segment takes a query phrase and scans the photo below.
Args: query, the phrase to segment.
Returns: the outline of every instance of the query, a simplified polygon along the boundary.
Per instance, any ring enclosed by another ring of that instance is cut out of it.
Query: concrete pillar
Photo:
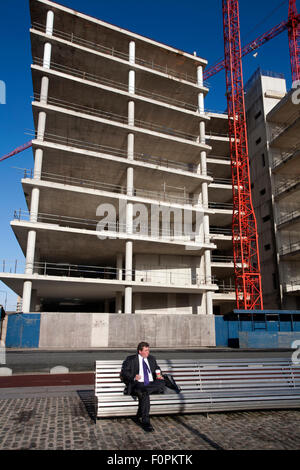
[[[116,292],[115,305],[115,312],[119,314],[123,313],[122,312],[122,292]]]
[[[200,64],[197,68],[197,84],[199,87],[203,86],[203,68]]]
[[[31,198],[30,215],[30,222],[37,222],[38,214],[39,203],[40,189],[36,187],[35,186],[32,190]]]
[[[127,157],[129,160],[133,160],[134,158],[134,135],[133,133],[129,133],[128,135],[127,142]]]
[[[136,63],[135,62],[135,43],[134,41],[130,41],[129,46],[129,62],[132,64]]]
[[[206,312],[208,315],[212,315],[213,313],[213,309],[212,292],[210,291],[209,290],[206,294]]]
[[[125,300],[124,313],[127,314],[131,314],[132,312],[132,287],[130,286],[126,286],[125,289]]]
[[[44,48],[43,65],[44,68],[50,69],[51,63],[52,43],[45,43]]]
[[[198,111],[200,114],[204,114],[204,97],[203,93],[199,93],[198,96]]]
[[[118,253],[117,256],[117,278],[118,280],[122,280],[123,276],[122,272],[123,270],[123,257],[122,253]]]
[[[54,19],[54,12],[50,10],[47,12],[46,27],[46,34],[51,36],[53,35]]]
[[[27,241],[26,262],[25,274],[31,274],[33,273],[33,269],[35,258],[36,235],[36,230],[30,230],[28,233]]]
[[[128,125],[134,126],[134,115],[135,105],[134,101],[129,101],[128,104]]]
[[[41,149],[36,149],[35,155],[34,168],[34,179],[38,179],[37,180],[41,179],[42,168],[43,156],[43,150]]]
[[[206,144],[205,143],[205,123],[206,122],[202,121],[200,123],[200,143]]]
[[[43,141],[44,139],[45,130],[46,122],[46,112],[42,111],[40,112],[39,113],[38,121],[37,136],[37,140],[39,140]]]
[[[201,167],[201,172],[203,175],[207,175],[207,155],[205,151],[202,151],[200,155]]]
[[[32,282],[30,281],[25,281],[23,285],[22,307],[22,312],[25,313],[30,313],[31,296],[32,286]]]
[[[49,78],[45,76],[43,78],[42,76],[41,85],[40,102],[46,104],[47,104],[48,97],[49,83]]]
[[[133,179],[134,171],[132,167],[128,167],[127,170],[127,195],[129,196],[133,196],[134,194],[134,186]],[[132,203],[128,203],[126,204],[130,204]]]
[[[129,82],[128,89],[129,93],[135,93],[135,72],[134,70],[130,70],[129,73]]]

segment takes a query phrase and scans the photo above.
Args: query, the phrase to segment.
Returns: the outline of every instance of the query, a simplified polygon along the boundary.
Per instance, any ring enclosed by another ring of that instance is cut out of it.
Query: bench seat
[[[167,388],[165,394],[150,394],[150,401],[151,405],[150,414],[163,414],[188,413],[235,410],[287,408],[300,408],[300,366],[287,359],[276,359],[263,360],[261,359],[215,360],[208,359],[202,360],[187,359],[183,360],[158,360],[163,373],[170,373],[181,388],[181,393],[177,394]],[[119,377],[122,361],[96,361],[95,388],[95,394],[97,398],[97,417],[132,416],[136,414],[138,403],[132,396],[123,394],[124,386]]]

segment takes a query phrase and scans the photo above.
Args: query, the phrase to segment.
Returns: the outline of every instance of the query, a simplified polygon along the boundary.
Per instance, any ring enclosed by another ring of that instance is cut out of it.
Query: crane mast
[[[255,215],[252,203],[248,154],[248,147],[243,84],[242,69],[242,61],[240,35],[239,8],[238,0],[223,0],[224,55],[225,59],[225,68],[227,95],[229,134],[231,164],[233,197],[233,207],[232,230],[235,279],[236,301],[237,308],[246,310],[263,309],[257,227]]]

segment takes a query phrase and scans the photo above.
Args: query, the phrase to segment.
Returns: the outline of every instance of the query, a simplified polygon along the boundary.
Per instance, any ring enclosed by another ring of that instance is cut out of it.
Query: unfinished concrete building
[[[226,115],[205,112],[204,99],[208,89],[202,81],[206,60],[119,28],[46,0],[31,0],[32,75],[34,96],[32,106],[35,125],[33,144],[34,168],[26,170],[22,182],[29,212],[16,211],[11,226],[26,258],[24,272],[2,272],[1,279],[23,299],[22,312],[74,312],[104,314],[107,338],[101,345],[113,345],[114,335],[108,332],[107,322],[113,322],[112,331],[134,331],[142,316],[122,314],[147,314],[148,334],[156,340],[162,330],[161,341],[173,345],[215,345],[213,305],[217,314],[231,311],[234,304],[233,269],[230,226],[232,214],[229,152]]]
[[[299,240],[300,226],[299,222],[300,210],[300,145],[299,130],[300,106],[293,98],[294,89],[287,93],[285,80],[283,75],[258,69],[245,86],[250,164],[253,202],[258,226],[264,309],[279,308],[297,310],[300,306],[300,269]]]

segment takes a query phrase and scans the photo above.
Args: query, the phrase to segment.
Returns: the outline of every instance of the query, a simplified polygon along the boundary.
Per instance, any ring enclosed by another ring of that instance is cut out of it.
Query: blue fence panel
[[[9,315],[8,318],[6,338],[5,343],[7,348],[38,348],[39,343],[40,325],[40,314],[18,314],[14,315]]]
[[[5,344],[7,348],[15,347],[16,348],[21,347],[22,329],[22,319],[20,314],[15,314],[17,315],[8,315],[6,337]]]

